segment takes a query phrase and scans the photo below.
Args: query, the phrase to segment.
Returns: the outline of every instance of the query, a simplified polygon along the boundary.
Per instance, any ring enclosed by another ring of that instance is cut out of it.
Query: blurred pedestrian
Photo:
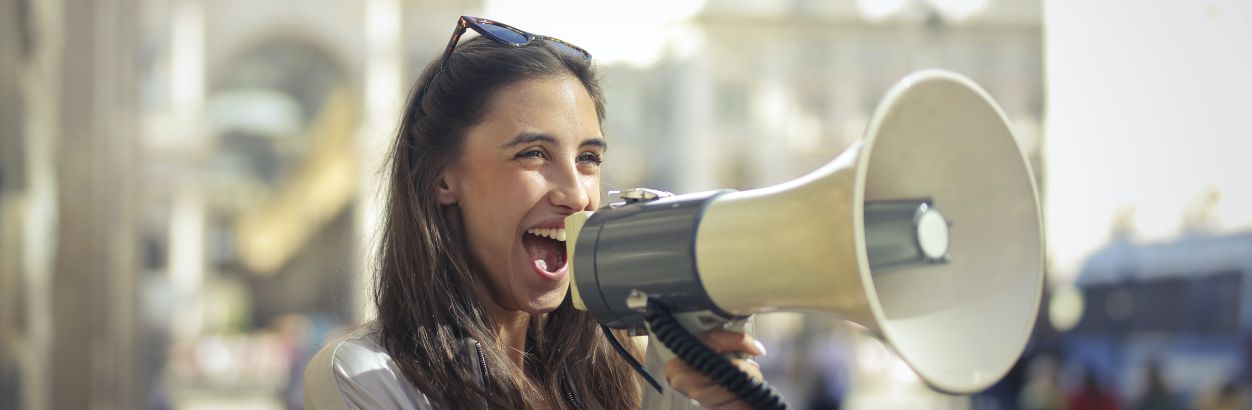
[[[1158,360],[1152,360],[1146,367],[1146,379],[1147,386],[1146,390],[1136,403],[1134,408],[1137,410],[1170,410],[1181,409],[1180,401],[1165,381],[1163,372],[1162,365]]]
[[[1038,355],[1029,362],[1027,369],[1027,379],[1019,397],[1018,407],[1023,410],[1064,410],[1068,408],[1064,394],[1060,387],[1059,380],[1058,362],[1052,355]]]
[[[1093,366],[1088,366],[1085,370],[1083,378],[1083,383],[1079,390],[1070,396],[1068,401],[1070,410],[1117,410],[1121,408],[1115,396],[1103,387],[1099,380],[1096,370]]]
[[[1252,401],[1249,400],[1249,389],[1239,383],[1237,378],[1231,378],[1220,386],[1219,388],[1208,391],[1202,394],[1197,401],[1195,408],[1198,410],[1246,410],[1252,407]]]

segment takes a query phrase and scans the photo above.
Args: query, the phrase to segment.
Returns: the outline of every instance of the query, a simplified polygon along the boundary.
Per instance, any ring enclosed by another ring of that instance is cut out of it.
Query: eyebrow
[[[506,149],[519,145],[537,142],[542,142],[557,145],[557,140],[552,136],[547,134],[530,132],[522,132],[509,141],[500,147]],[[606,140],[602,138],[590,138],[580,142],[579,147],[590,146],[594,146],[599,147],[603,150],[608,151],[608,144]]]

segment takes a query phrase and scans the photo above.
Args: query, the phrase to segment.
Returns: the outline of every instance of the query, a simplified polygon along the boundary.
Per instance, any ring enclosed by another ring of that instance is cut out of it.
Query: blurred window
[[[1209,336],[1229,336],[1237,333],[1239,306],[1244,274],[1240,271],[1224,271],[1215,273],[1201,272],[1178,274],[1151,280],[1140,280],[1092,285],[1084,289],[1085,313],[1075,332],[1088,334],[1127,333],[1168,333],[1178,335]]]
[[[1148,282],[1134,282],[1129,287],[1128,292],[1133,304],[1129,318],[1129,330],[1136,332],[1168,332],[1181,326],[1183,309],[1176,303],[1170,302],[1184,302],[1192,292],[1187,291],[1193,281],[1182,277],[1176,277]]]
[[[1238,317],[1243,275],[1238,270],[1195,278],[1192,282],[1186,304],[1182,313],[1183,318],[1180,329],[1184,332],[1217,335],[1234,335],[1238,330]],[[1167,300],[1161,304],[1170,304]]]

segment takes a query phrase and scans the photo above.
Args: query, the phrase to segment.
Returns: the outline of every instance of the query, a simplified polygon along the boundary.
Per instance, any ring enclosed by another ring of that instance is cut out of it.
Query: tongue
[[[548,272],[554,272],[560,269],[565,263],[565,250],[562,242],[556,240],[529,234],[523,234],[523,245],[534,264],[541,269]]]

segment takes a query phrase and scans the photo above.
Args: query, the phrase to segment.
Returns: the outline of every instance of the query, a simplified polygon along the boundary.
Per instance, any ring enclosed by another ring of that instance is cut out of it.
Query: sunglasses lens
[[[551,45],[556,49],[565,54],[585,59],[590,60],[590,55],[584,51],[578,48],[576,48],[563,42],[552,39],[548,39],[547,43]]]
[[[518,45],[522,45],[528,42],[527,38],[523,35],[510,29],[492,24],[483,24],[482,27],[491,34],[506,42]]]

